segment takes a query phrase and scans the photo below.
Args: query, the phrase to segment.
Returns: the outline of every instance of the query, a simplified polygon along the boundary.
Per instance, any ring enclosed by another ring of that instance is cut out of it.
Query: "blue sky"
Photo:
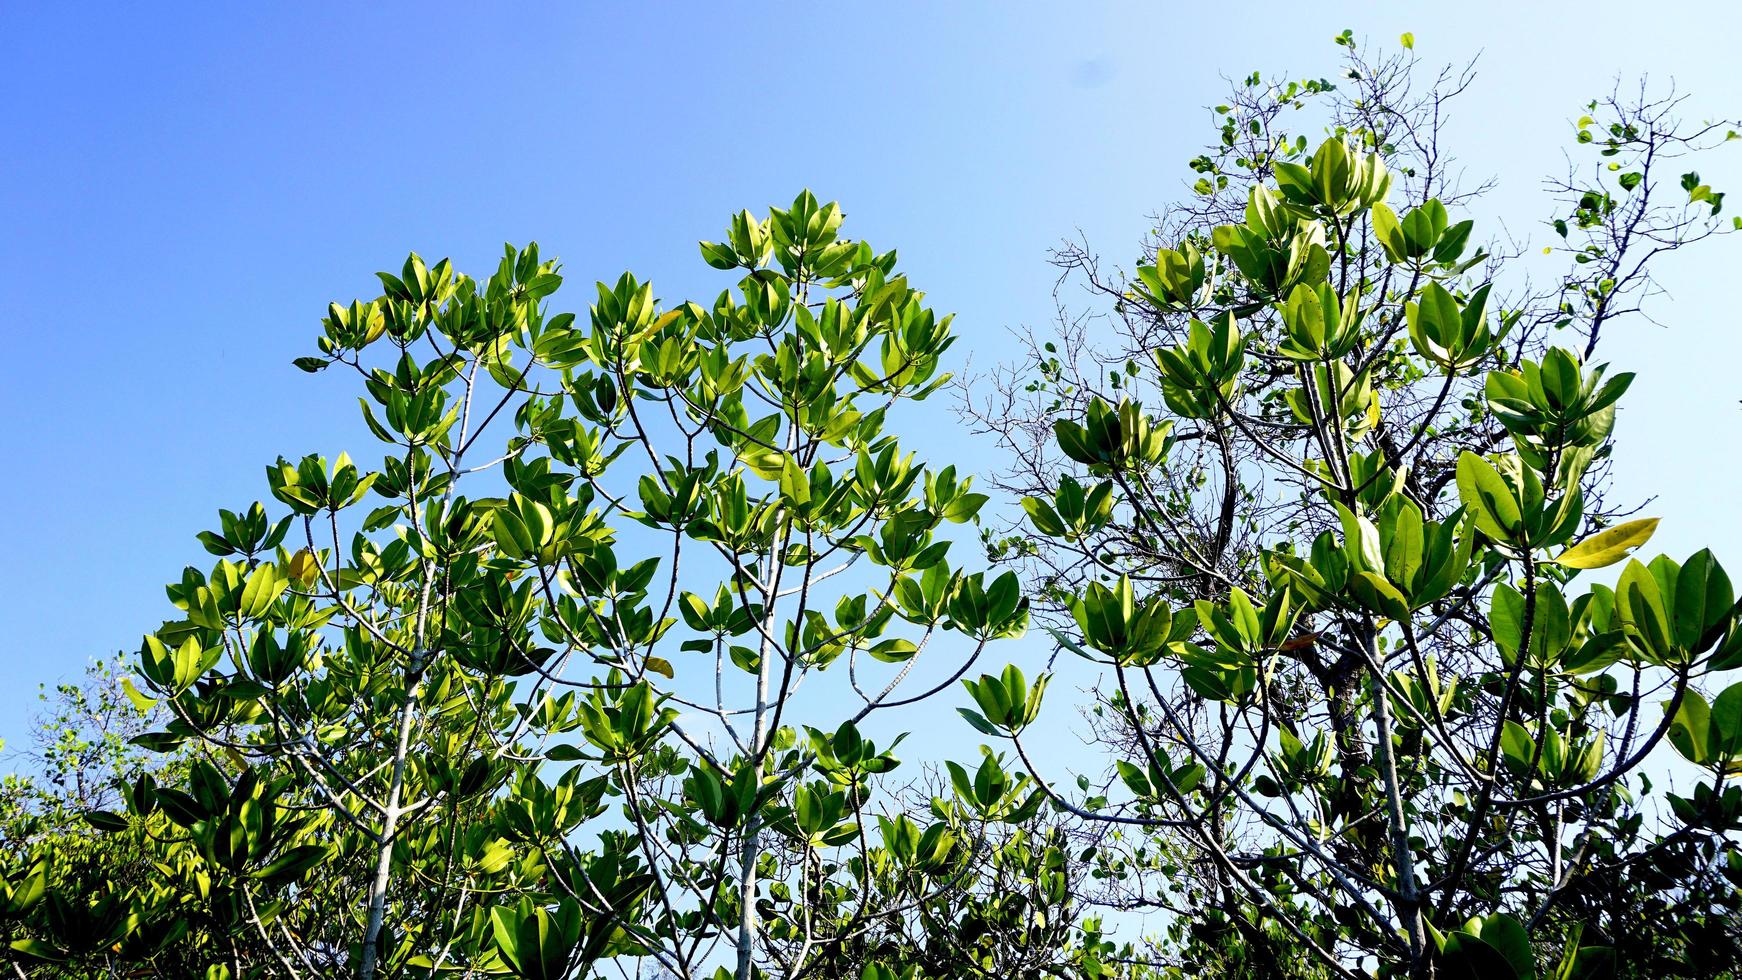
[[[0,455],[12,469],[0,486],[1,738],[20,739],[37,684],[75,676],[89,657],[129,648],[167,613],[161,584],[206,557],[192,537],[215,513],[265,496],[262,465],[277,455],[375,453],[346,378],[295,372],[327,301],[374,294],[373,270],[396,267],[409,249],[485,269],[505,241],[537,240],[565,262],[570,303],[584,305],[586,284],[633,268],[667,296],[712,295],[722,282],[696,259],[695,240],[719,237],[730,211],[788,201],[801,186],[845,204],[851,234],[901,251],[910,275],[942,310],[958,311],[957,370],[1005,355],[1007,328],[1049,320],[1053,280],[1046,249],[1078,230],[1111,259],[1127,263],[1155,208],[1184,192],[1184,163],[1213,132],[1207,112],[1237,74],[1331,74],[1340,29],[1389,43],[1407,29],[1428,62],[1482,57],[1480,76],[1449,133],[1471,177],[1502,176],[1491,203],[1516,235],[1537,237],[1546,206],[1537,178],[1556,169],[1578,107],[1617,78],[1648,74],[1692,93],[1691,115],[1742,113],[1742,83],[1732,67],[1737,23],[1721,4],[1580,4],[1576,20],[1553,5],[1477,2],[1410,12],[1402,4],[1074,5],[1047,4],[673,5],[119,5],[9,4],[0,38],[0,91],[9,112],[1,143],[0,336],[14,364],[0,393]],[[1733,439],[1742,415],[1733,271],[1742,260],[1742,235],[1669,267],[1662,329],[1637,321],[1604,345],[1616,365],[1642,373],[1622,413],[1619,489],[1666,519],[1655,546],[1680,557],[1706,543],[1742,568]],[[997,457],[942,416],[907,441],[975,468]],[[1718,189],[1742,187],[1742,147],[1701,164]]]

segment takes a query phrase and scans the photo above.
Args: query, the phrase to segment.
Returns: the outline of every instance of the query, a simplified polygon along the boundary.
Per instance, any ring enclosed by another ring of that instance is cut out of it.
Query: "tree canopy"
[[[1656,523],[1608,487],[1616,415],[1634,375],[1599,362],[1601,340],[1649,302],[1664,257],[1739,227],[1687,158],[1735,136],[1731,123],[1682,123],[1679,100],[1619,94],[1586,107],[1545,250],[1566,265],[1545,289],[1522,254],[1469,217],[1485,190],[1455,181],[1440,128],[1469,71],[1421,77],[1412,54],[1370,55],[1345,34],[1340,80],[1245,78],[1214,112],[1219,134],[1128,276],[1105,271],[1085,244],[1054,258],[1101,308],[1027,337],[1026,357],[951,389],[952,329],[886,253],[843,235],[843,209],[803,191],[788,207],[738,213],[699,253],[724,284],[712,301],[670,301],[627,272],[572,307],[561,266],[530,243],[474,275],[410,254],[371,297],[331,304],[302,370],[348,375],[381,458],[313,454],[266,465],[267,501],[227,510],[198,539],[210,559],[166,585],[170,618],[146,636],[123,676],[60,689],[38,745],[48,782],[13,779],[0,797],[0,916],[17,977],[435,977],[921,980],[993,978],[1722,976],[1742,964],[1742,785],[1742,602],[1713,554],[1644,557]],[[899,432],[949,397],[1009,462],[977,476],[903,451]],[[1077,702],[1092,744],[1069,773],[1035,765],[1032,728],[1074,696],[1054,675],[1092,678]],[[938,766],[904,766],[895,749],[923,725]]]
[[[1731,581],[1712,554],[1634,559],[1658,524],[1605,493],[1615,413],[1634,375],[1594,361],[1603,336],[1653,295],[1653,271],[1664,256],[1736,227],[1685,157],[1736,136],[1729,123],[1680,124],[1675,100],[1615,98],[1593,102],[1574,128],[1583,159],[1561,183],[1550,253],[1568,261],[1549,289],[1531,288],[1519,254],[1486,240],[1461,210],[1482,195],[1456,183],[1440,138],[1445,109],[1470,77],[1446,72],[1422,90],[1409,54],[1369,59],[1348,36],[1343,82],[1246,79],[1220,107],[1221,143],[1193,161],[1196,195],[1165,214],[1130,278],[1104,275],[1090,252],[1067,247],[1057,262],[1112,306],[1111,342],[1075,328],[1031,340],[1029,361],[994,379],[971,411],[1015,456],[1000,481],[1027,512],[1020,534],[991,538],[994,554],[1027,570],[1043,620],[1060,646],[1107,668],[1091,713],[1115,781],[1067,793],[1037,773],[1055,805],[1106,829],[1096,859],[1105,902],[1176,912],[1167,946],[1184,966],[1250,975],[1471,974],[1482,976],[1713,975],[1736,964],[1739,788],[1726,783],[1741,745],[1742,629]],[[976,725],[1021,747],[1024,719],[997,716],[982,688]],[[1290,116],[1301,109],[1329,135],[1310,139]]]

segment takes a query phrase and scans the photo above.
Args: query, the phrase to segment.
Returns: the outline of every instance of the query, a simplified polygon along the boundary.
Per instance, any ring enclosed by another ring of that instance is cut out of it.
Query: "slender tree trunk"
[[[773,638],[778,627],[776,613],[784,564],[783,557],[788,537],[783,531],[777,535],[775,547],[770,551],[774,559],[763,625],[753,731],[750,746],[751,762],[758,791],[765,772],[764,762],[768,740],[768,717],[772,659],[776,651]],[[758,928],[755,905],[757,876],[756,865],[760,853],[761,809],[753,806],[747,820],[739,853],[740,875],[739,890],[740,910],[736,948],[735,980],[751,980],[755,939]]]
[[[735,980],[750,980],[755,937],[757,928],[755,904],[756,886],[756,863],[759,856],[760,814],[758,809],[752,808],[747,820],[739,855],[741,872],[739,885],[740,917],[737,940]],[[761,750],[766,730],[767,697],[770,675],[770,652],[764,649],[758,681],[754,733],[751,744],[754,756],[753,769],[758,788],[764,773],[764,768]]]
[[[406,699],[402,707],[391,778],[376,869],[370,886],[366,925],[357,972],[358,980],[373,980],[379,961],[379,941],[384,919],[387,890],[389,886],[403,791],[405,771],[413,722],[414,692],[420,681],[423,651],[419,649],[414,655],[412,670],[408,673]]]
[[[1403,925],[1409,949],[1410,977],[1415,980],[1428,977],[1418,887],[1415,878],[1412,855],[1392,739],[1393,727],[1383,672],[1375,668],[1371,680],[1371,692],[1376,730],[1377,758],[1384,784],[1394,866],[1396,870],[1399,898],[1394,904],[1395,912]],[[1376,631],[1370,624],[1364,628],[1362,640],[1375,667],[1383,667],[1377,656]]]

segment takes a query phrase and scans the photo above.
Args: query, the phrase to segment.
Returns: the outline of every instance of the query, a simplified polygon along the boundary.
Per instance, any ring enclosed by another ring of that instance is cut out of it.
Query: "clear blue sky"
[[[0,456],[11,470],[0,484],[0,737],[19,739],[37,683],[74,676],[88,658],[135,645],[167,612],[161,588],[185,563],[210,561],[192,538],[216,512],[266,496],[261,466],[278,454],[374,452],[346,378],[295,372],[327,301],[372,294],[374,269],[396,267],[409,249],[477,270],[507,241],[537,240],[565,261],[574,306],[590,281],[633,268],[669,296],[713,294],[721,283],[696,260],[695,240],[718,237],[731,210],[787,201],[803,185],[844,203],[853,235],[901,250],[912,279],[958,317],[959,356],[1002,357],[1007,328],[1050,318],[1049,246],[1079,229],[1110,258],[1127,262],[1152,210],[1182,192],[1183,163],[1212,132],[1205,107],[1245,72],[1330,74],[1341,28],[1390,44],[1406,29],[1430,62],[1482,55],[1481,75],[1450,133],[1471,176],[1503,174],[1494,202],[1521,236],[1547,211],[1536,178],[1553,170],[1580,105],[1620,76],[1675,77],[1697,114],[1742,113],[1742,82],[1734,68],[1737,19],[1729,3],[1580,4],[1466,3],[1401,14],[1402,4],[1006,4],[708,5],[284,4],[30,4],[14,0],[0,25],[0,93],[8,112],[0,139],[0,337],[12,365],[0,394]],[[1679,556],[1705,543],[1742,569],[1735,435],[1742,418],[1734,271],[1742,261],[1742,235],[1668,270],[1667,331],[1639,322],[1606,344],[1609,358],[1642,374],[1623,412],[1620,488],[1667,519],[1655,545]],[[943,418],[908,441],[976,467],[996,461]],[[1742,151],[1731,150],[1701,167],[1715,186],[1742,192]],[[1034,642],[1009,657],[1039,656]]]

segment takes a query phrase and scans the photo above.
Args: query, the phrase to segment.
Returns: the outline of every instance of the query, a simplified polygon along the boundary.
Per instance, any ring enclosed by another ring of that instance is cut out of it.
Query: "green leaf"
[[[1122,780],[1134,795],[1141,798],[1147,798],[1155,794],[1147,776],[1141,768],[1124,760],[1116,760],[1116,767]]]
[[[958,712],[974,729],[987,736],[998,737],[1003,734],[992,725],[979,713],[967,708],[957,708]]]
[[[1709,550],[1702,549],[1683,563],[1676,575],[1672,615],[1677,645],[1691,652],[1702,653],[1717,643],[1730,623],[1734,595],[1728,577]]]
[[[148,713],[159,703],[157,699],[150,698],[138,690],[131,678],[123,676],[120,680],[120,685],[124,694],[133,705],[143,714]]]
[[[327,847],[319,845],[299,845],[288,850],[252,874],[253,878],[264,879],[281,878],[287,880],[298,878],[325,860],[330,853]]]
[[[1385,565],[1379,530],[1372,522],[1338,503],[1336,507],[1345,535],[1345,546],[1348,552],[1352,567],[1363,568],[1372,571],[1383,572]]]
[[[148,732],[135,737],[129,740],[130,744],[136,745],[149,751],[161,753],[173,752],[186,740],[181,736],[165,732]]]
[[[247,579],[241,595],[239,612],[244,619],[254,620],[260,618],[277,598],[287,589],[290,581],[279,576],[276,567],[269,563],[262,563],[256,567]]]
[[[1712,759],[1709,741],[1711,725],[1711,708],[1698,692],[1689,691],[1685,693],[1675,715],[1667,736],[1672,744],[1685,759],[1698,765],[1704,765]]]
[[[779,479],[781,493],[787,500],[801,508],[810,503],[811,497],[809,476],[792,456],[783,456],[782,467]]]
[[[1658,517],[1625,522],[1592,535],[1564,551],[1552,561],[1563,566],[1580,569],[1594,569],[1608,566],[1625,559],[1632,550],[1642,545],[1652,536],[1659,522]]]
[[[866,652],[873,658],[886,663],[892,663],[903,662],[912,658],[917,651],[917,646],[910,640],[899,638],[892,638],[883,640],[870,647]]]
[[[65,958],[63,952],[57,948],[43,941],[32,938],[24,938],[11,941],[10,949],[32,958],[52,962],[59,962]]]
[[[1523,639],[1523,615],[1525,600],[1522,594],[1506,583],[1498,583],[1490,596],[1490,631],[1496,644],[1502,650],[1508,662],[1516,658]]]
[[[100,831],[107,833],[114,833],[128,830],[129,824],[127,818],[121,815],[105,811],[94,810],[85,812],[82,817],[86,823]]]
[[[1643,652],[1654,658],[1665,659],[1673,654],[1673,636],[1660,585],[1652,570],[1636,560],[1629,562],[1616,583],[1616,613],[1620,621],[1632,629],[1630,636]]]
[[[1591,635],[1572,653],[1563,660],[1562,668],[1572,674],[1586,674],[1602,670],[1619,661],[1626,645],[1624,632],[1620,630],[1611,630]]]
[[[1367,571],[1357,571],[1349,578],[1348,586],[1362,606],[1373,612],[1394,620],[1401,620],[1407,617],[1409,612],[1409,603],[1398,589],[1380,575]]]
[[[1520,528],[1522,514],[1515,493],[1490,462],[1471,452],[1466,451],[1460,456],[1456,469],[1456,481],[1461,502],[1475,518],[1478,528],[1496,541],[1508,542]]]
[[[1733,758],[1742,754],[1742,682],[1727,687],[1711,704],[1708,723],[1708,750],[1714,758]]]
[[[1516,772],[1522,774],[1529,766],[1532,759],[1535,755],[1535,742],[1524,727],[1515,721],[1507,720],[1503,727],[1501,743],[1502,752],[1509,766]]]
[[[1066,525],[1048,502],[1038,497],[1025,497],[1022,501],[1022,506],[1028,515],[1035,530],[1048,537],[1061,537],[1067,532]]]
[[[1534,954],[1528,933],[1516,919],[1509,915],[1497,914],[1481,920],[1479,924],[1473,923],[1469,930],[1502,955],[1511,967],[1514,975],[1522,980],[1533,980],[1536,975]]]

